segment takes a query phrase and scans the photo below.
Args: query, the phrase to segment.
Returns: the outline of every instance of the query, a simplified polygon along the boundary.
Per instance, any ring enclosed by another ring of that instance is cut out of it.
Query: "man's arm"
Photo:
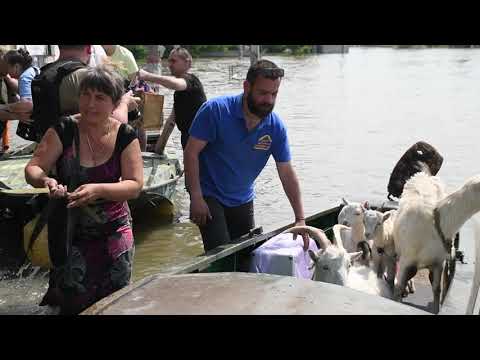
[[[163,130],[156,143],[155,148],[155,153],[159,154],[163,154],[166,144],[175,126],[175,114],[173,109],[170,115],[164,125]]]
[[[283,188],[289,200],[295,215],[295,220],[305,220],[305,218],[299,183],[295,172],[290,162],[277,162],[276,164],[279,177],[282,183]]]
[[[141,69],[138,72],[138,78],[141,80],[147,81],[159,84],[169,89],[179,91],[184,91],[187,87],[187,83],[185,79],[171,76],[166,76],[153,74]]]
[[[33,110],[33,103],[31,99],[23,99],[19,101],[14,103],[9,104],[8,107],[9,111],[15,113],[31,113]]]
[[[7,111],[1,110],[0,111],[0,121],[13,120],[13,114]]]
[[[199,154],[207,144],[207,141],[201,140],[190,135],[184,153],[185,176],[187,188],[190,194],[191,201],[190,210],[190,219],[199,226],[205,225],[208,219],[211,219],[211,215],[208,206],[203,198],[203,196],[200,184],[199,173]]]
[[[295,172],[290,162],[276,162],[277,170],[284,190],[291,205],[295,215],[295,226],[301,226],[305,225],[305,218],[299,182]],[[307,250],[309,246],[309,239],[306,232],[302,234],[304,241],[304,250]]]
[[[31,115],[33,108],[33,103],[29,100],[22,99],[22,100],[15,103],[8,104],[7,109],[9,111],[1,110],[0,113],[0,121],[11,120],[18,120],[25,123],[32,123]]]

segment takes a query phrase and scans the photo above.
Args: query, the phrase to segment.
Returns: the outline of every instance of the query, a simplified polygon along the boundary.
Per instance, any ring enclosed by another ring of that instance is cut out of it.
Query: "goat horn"
[[[334,224],[333,229],[334,235],[332,243],[336,246],[340,248],[344,249],[343,243],[341,235],[340,229],[344,228],[348,228],[347,226],[339,224],[335,225]]]
[[[295,226],[284,231],[283,233],[288,233],[299,234],[300,232],[307,231],[307,232],[313,239],[317,241],[320,246],[320,248],[325,249],[329,246],[331,245],[330,241],[322,230],[314,227],[308,226]]]

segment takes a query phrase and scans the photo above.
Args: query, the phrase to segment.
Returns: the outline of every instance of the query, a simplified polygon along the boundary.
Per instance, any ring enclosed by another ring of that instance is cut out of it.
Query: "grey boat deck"
[[[218,315],[353,315],[357,314],[368,315],[429,315],[429,313],[380,297],[370,295],[344,287],[285,276],[231,272],[223,273],[174,275],[170,276],[154,275],[136,283],[93,305],[81,314],[86,315]]]

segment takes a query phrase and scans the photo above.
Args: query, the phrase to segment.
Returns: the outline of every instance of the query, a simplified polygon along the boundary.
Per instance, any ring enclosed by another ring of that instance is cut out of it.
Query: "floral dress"
[[[53,265],[50,273],[49,288],[40,305],[60,306],[61,314],[77,314],[99,300],[129,284],[131,278],[134,246],[130,211],[126,201],[112,201],[100,200],[90,205],[66,210],[66,200],[61,199],[53,210],[49,217],[49,253]],[[121,153],[137,136],[128,124],[120,124],[113,153],[109,160],[102,164],[94,167],[85,167],[81,166],[76,155],[78,151],[78,126],[74,119],[69,116],[53,127],[63,144],[63,152],[56,164],[58,183],[67,185],[69,193],[80,185],[90,183],[117,183],[121,176]],[[70,244],[68,240],[69,225],[73,235]]]

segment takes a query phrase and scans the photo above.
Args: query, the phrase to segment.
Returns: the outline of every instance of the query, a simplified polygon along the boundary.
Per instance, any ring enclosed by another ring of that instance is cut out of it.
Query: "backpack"
[[[31,83],[33,107],[32,115],[33,123],[29,124],[19,123],[17,130],[17,135],[27,140],[39,142],[49,127],[56,124],[61,116],[59,88],[64,77],[79,69],[86,67],[85,63],[75,60],[63,60],[47,64],[41,68],[40,73],[33,79]]]

